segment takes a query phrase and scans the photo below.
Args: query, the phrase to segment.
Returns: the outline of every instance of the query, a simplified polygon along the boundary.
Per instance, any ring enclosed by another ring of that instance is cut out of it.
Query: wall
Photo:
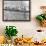
[[[24,36],[28,36],[28,37],[32,35],[32,34],[36,34],[36,30],[39,29],[41,29],[46,30],[46,28],[40,27],[37,22],[35,18],[36,15],[41,13],[40,6],[45,5],[46,5],[46,0],[31,0],[31,21],[29,22],[3,22],[2,19],[2,0],[0,0],[0,35],[4,34],[4,29],[6,25],[13,25],[17,27],[18,31],[19,31],[18,36],[21,36],[23,33]],[[41,34],[41,33],[40,32],[40,34]],[[41,36],[40,35],[40,37],[41,37]]]

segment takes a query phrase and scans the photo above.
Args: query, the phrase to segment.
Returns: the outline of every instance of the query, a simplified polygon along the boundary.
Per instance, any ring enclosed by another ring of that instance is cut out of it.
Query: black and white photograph
[[[11,1],[7,0],[2,1],[4,2],[3,11],[3,20],[6,21],[10,21],[8,20],[12,21],[16,20],[15,21],[17,20],[24,21],[22,20],[26,21],[24,20],[28,21],[30,18],[30,12],[29,14],[30,10],[29,5],[30,7],[29,3],[29,0],[27,1],[17,1],[13,0],[15,1],[9,0]]]

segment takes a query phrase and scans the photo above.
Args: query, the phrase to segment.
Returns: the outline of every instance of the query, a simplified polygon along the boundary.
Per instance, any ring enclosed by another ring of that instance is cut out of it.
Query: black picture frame
[[[4,1],[7,1],[5,0],[1,1],[3,2],[2,9],[2,20],[5,21],[30,21],[31,19],[31,10],[30,12],[31,8],[31,1],[29,0],[23,0],[24,1],[29,1],[29,20],[4,20],[4,15],[5,17],[4,12]],[[17,0],[12,0],[14,1],[15,1]],[[7,0],[10,1],[11,1],[11,0]],[[20,0],[18,0],[20,1],[22,1]]]

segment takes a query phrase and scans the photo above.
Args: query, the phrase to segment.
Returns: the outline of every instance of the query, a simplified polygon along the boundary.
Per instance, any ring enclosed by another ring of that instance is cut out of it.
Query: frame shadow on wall
[[[3,0],[3,18],[2,16],[3,21],[30,21],[30,0]]]

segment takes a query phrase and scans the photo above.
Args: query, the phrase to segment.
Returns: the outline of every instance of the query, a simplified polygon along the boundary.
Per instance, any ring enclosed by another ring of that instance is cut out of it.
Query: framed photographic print
[[[30,21],[30,0],[3,0],[3,21]]]

